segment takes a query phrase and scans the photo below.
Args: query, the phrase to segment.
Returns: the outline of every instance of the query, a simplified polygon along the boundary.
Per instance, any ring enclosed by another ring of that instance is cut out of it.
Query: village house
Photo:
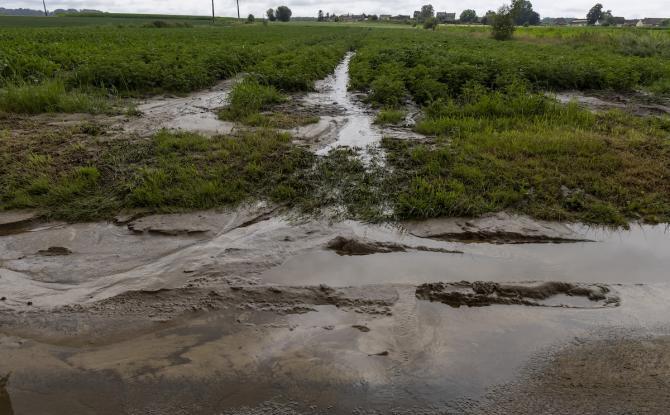
[[[670,26],[670,18],[645,18],[640,20],[639,20],[636,25],[638,27],[653,27]]]
[[[588,20],[586,19],[575,19],[571,21],[570,20],[569,26],[578,26],[576,27],[587,26],[588,24]]]
[[[401,22],[406,22],[410,20],[412,18],[408,15],[398,15],[392,17],[391,20]]]
[[[379,16],[379,19],[383,21],[390,21],[392,17],[391,15],[383,14]]]

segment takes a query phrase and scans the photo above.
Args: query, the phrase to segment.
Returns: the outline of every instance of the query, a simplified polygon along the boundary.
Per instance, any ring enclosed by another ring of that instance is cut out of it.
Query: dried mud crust
[[[385,242],[338,236],[330,241],[325,248],[333,251],[342,256],[356,256],[369,255],[381,253],[406,252],[412,250],[418,251],[435,252],[463,254],[462,251],[420,246],[413,246],[391,242]]]
[[[592,307],[614,307],[620,304],[620,298],[613,294],[607,286],[600,284],[587,285],[562,282],[549,282],[537,284],[519,284],[515,285],[490,282],[468,282],[464,281],[456,283],[428,283],[420,285],[416,290],[416,295],[418,299],[440,302],[456,308],[463,306],[472,307],[479,307],[497,304],[553,307],[586,308],[582,305],[573,305],[569,300],[556,304],[549,304],[542,302],[560,294],[569,297],[583,297],[593,303]]]
[[[670,336],[665,335],[656,337],[618,337],[588,341],[567,347],[534,363],[526,379],[499,389],[490,394],[488,403],[478,406],[477,410],[467,413],[496,415],[501,414],[609,414],[613,415],[644,414],[666,415],[670,406]]]

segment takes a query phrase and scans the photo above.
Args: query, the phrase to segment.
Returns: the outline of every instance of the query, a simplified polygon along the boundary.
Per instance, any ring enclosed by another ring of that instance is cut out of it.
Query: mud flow
[[[657,339],[670,322],[667,311],[670,234],[664,226],[632,226],[630,230],[617,231],[543,222],[511,215],[379,225],[303,218],[264,203],[230,210],[186,214],[142,216],[140,212],[126,212],[113,223],[42,223],[31,212],[1,213],[0,276],[0,413],[28,414],[115,413],[264,414],[493,413],[516,396],[534,396],[532,390],[551,396],[543,368],[556,364],[596,390],[617,390],[615,383],[593,383],[586,372],[561,360],[559,353],[587,357],[590,350],[579,345],[624,338],[629,346],[612,348],[611,360],[592,360],[600,372],[624,374],[615,357],[622,352],[633,365],[643,338]],[[670,369],[661,365],[654,372],[664,380]],[[662,356],[668,342],[653,340]],[[647,395],[633,391],[628,399],[644,399]],[[667,404],[662,393],[652,405]],[[606,412],[618,413],[614,404]]]
[[[183,97],[168,96],[150,99],[137,105],[140,116],[127,118],[121,122],[121,128],[127,132],[135,133],[141,136],[149,136],[162,129],[190,131],[208,135],[229,134],[235,130],[235,124],[219,120],[215,111],[227,105],[229,92],[235,84],[240,81],[240,77],[221,82],[208,90],[189,94]]]
[[[595,112],[599,112],[613,110],[622,110],[642,117],[670,115],[670,102],[663,102],[651,101],[649,97],[642,93],[634,93],[624,94],[602,91],[594,91],[586,94],[580,91],[565,91],[551,96],[558,102],[563,104],[574,103]]]

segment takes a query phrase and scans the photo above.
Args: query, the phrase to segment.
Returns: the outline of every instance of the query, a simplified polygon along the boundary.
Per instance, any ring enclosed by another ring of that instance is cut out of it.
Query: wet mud
[[[235,124],[219,120],[216,111],[226,105],[228,101],[228,96],[232,88],[242,77],[238,77],[223,81],[210,89],[189,94],[183,97],[167,96],[152,98],[140,103],[136,108],[140,116],[121,117],[117,127],[128,133],[133,133],[143,137],[151,136],[162,129],[191,131],[207,135],[220,135],[231,134],[235,129]]]
[[[614,233],[570,225],[534,224],[516,218],[509,225],[530,229],[531,235],[596,242],[503,244],[498,240],[474,243],[436,237],[445,233],[434,224],[379,225],[301,217],[261,204],[228,211],[146,216],[130,211],[115,223],[64,224],[31,222],[23,231],[0,237],[0,323],[0,375],[12,377],[0,390],[0,404],[17,414],[123,413],[256,414],[496,413],[510,396],[524,399],[528,408],[536,408],[529,391],[538,390],[556,360],[555,346],[571,352],[575,337],[592,341],[595,331],[638,330],[654,339],[657,328],[670,325],[667,309],[670,290],[666,280],[668,235],[663,227],[642,227]],[[598,363],[601,371],[619,370],[615,360]],[[575,408],[555,398],[553,409]],[[470,229],[480,222],[465,220],[455,221]],[[525,375],[527,364],[538,373],[536,378]],[[635,350],[633,343],[622,347],[622,353]],[[631,272],[622,265],[628,263],[640,271]],[[666,377],[664,365],[654,372]],[[543,356],[542,365],[534,363],[535,356]],[[500,216],[493,223],[502,227]]]
[[[463,306],[472,307],[490,306],[494,304],[507,305],[513,305],[578,308],[615,307],[619,305],[621,299],[612,292],[610,288],[602,284],[594,285],[589,285],[560,282],[529,283],[521,284],[504,284],[480,281],[470,282],[465,281],[454,283],[425,283],[416,288],[416,297],[424,300],[440,302],[456,308]],[[593,304],[589,305],[581,304],[577,301],[572,301],[576,297],[582,297],[587,299]],[[562,294],[565,296],[558,302],[544,302]]]
[[[585,238],[564,224],[541,221],[524,216],[513,215],[502,212],[486,215],[480,218],[471,219],[449,218],[433,219],[421,221],[410,221],[403,224],[409,233],[418,237],[465,242],[480,242],[504,244],[529,243],[562,243],[589,242]]]
[[[411,250],[429,252],[438,252],[445,253],[462,254],[462,251],[448,249],[444,248],[421,246],[413,246],[390,242],[369,241],[360,239],[339,236],[328,242],[326,248],[331,250],[342,256],[369,255],[380,253],[405,252]]]
[[[642,117],[670,115],[670,102],[664,101],[652,100],[650,96],[640,93],[623,94],[604,91],[591,91],[587,93],[580,91],[568,91],[550,95],[558,102],[564,104],[575,102],[580,106],[594,112],[600,112],[612,110],[622,110]]]

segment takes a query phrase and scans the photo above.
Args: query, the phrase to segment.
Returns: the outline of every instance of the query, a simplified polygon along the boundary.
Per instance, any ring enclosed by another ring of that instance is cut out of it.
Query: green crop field
[[[0,209],[36,208],[46,216],[74,220],[105,218],[124,208],[170,211],[212,208],[254,199],[269,199],[311,213],[335,205],[349,217],[373,220],[479,215],[496,211],[521,212],[538,218],[622,225],[635,218],[653,222],[670,220],[670,116],[642,116],[619,110],[593,112],[573,104],[558,104],[545,93],[572,90],[641,96],[650,105],[666,104],[670,91],[670,31],[605,28],[520,28],[510,42],[491,39],[488,28],[441,26],[434,32],[405,25],[307,24],[230,24],[222,19],[215,24],[197,18],[172,20],[158,16],[0,18],[0,144]],[[419,105],[422,115],[414,129],[428,138],[418,141],[385,138],[375,151],[386,153],[367,165],[352,150],[340,149],[320,158],[304,147],[292,143],[290,134],[274,128],[318,121],[284,112],[293,96],[313,89],[314,82],[331,73],[347,51],[356,51],[350,66],[350,89],[363,93],[379,124],[396,123],[404,117],[409,102]],[[108,116],[123,113],[134,98],[160,93],[182,94],[199,90],[241,73],[247,77],[232,90],[230,107],[221,110],[220,117],[247,125],[244,133],[210,138],[191,133],[160,132],[147,142],[130,136],[105,139],[104,122],[90,121],[73,126],[45,127],[34,114],[84,112]],[[151,24],[158,19],[168,24]]]

